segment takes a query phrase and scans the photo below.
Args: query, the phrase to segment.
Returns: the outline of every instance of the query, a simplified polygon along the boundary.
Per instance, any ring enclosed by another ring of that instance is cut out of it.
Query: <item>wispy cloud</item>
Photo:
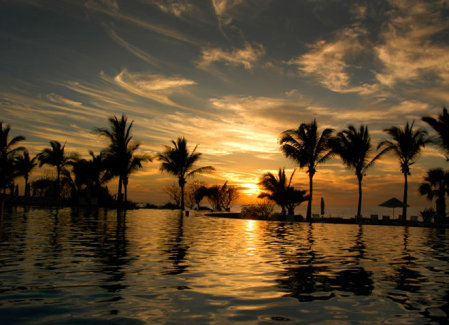
[[[352,66],[349,61],[364,51],[366,45],[363,39],[367,37],[366,31],[357,24],[341,30],[336,33],[335,39],[327,41],[322,39],[313,44],[309,45],[310,50],[306,53],[299,56],[288,61],[288,64],[296,65],[300,73],[314,77],[324,86],[331,91],[342,93],[350,93],[371,94],[379,90],[376,85],[364,83],[359,85],[354,86],[351,81],[351,76],[348,71]]]
[[[449,85],[449,45],[432,41],[440,33],[449,29],[449,23],[446,17],[441,16],[441,12],[448,4],[443,1],[432,1],[428,2],[420,1],[401,1],[391,1],[392,8],[389,14],[390,20],[381,34],[381,43],[375,46],[375,53],[383,65],[383,69],[375,75],[382,85],[391,87],[400,82],[409,83],[424,78],[435,77]]]
[[[192,80],[187,79],[180,77],[168,77],[156,74],[134,73],[130,73],[125,69],[113,78],[115,83],[130,93],[144,97],[169,106],[190,110],[191,108],[177,103],[168,97],[174,93],[183,89],[183,87],[197,84]]]
[[[99,2],[96,0],[91,0],[85,3],[85,7],[89,10],[100,13],[105,14],[111,17],[134,25],[164,36],[173,39],[183,42],[198,46],[200,45],[200,42],[178,31],[168,27],[155,24],[150,22],[125,13],[120,10],[118,10],[113,6],[105,6],[103,2]]]
[[[131,53],[145,62],[146,62],[151,65],[155,66],[159,66],[161,62],[159,59],[149,54],[135,46],[131,44],[121,37],[114,31],[112,29],[108,29],[108,32],[111,38],[118,44],[126,49]]]
[[[215,62],[222,62],[226,65],[238,66],[242,66],[246,69],[251,69],[260,58],[264,56],[265,52],[263,45],[257,44],[252,45],[246,42],[245,47],[241,48],[235,48],[229,51],[224,50],[219,48],[203,48],[201,52],[201,57],[197,64],[201,68],[206,68],[211,64]]]
[[[194,5],[188,1],[184,0],[154,0],[153,2],[161,11],[180,17],[187,14],[191,14],[194,10]]]

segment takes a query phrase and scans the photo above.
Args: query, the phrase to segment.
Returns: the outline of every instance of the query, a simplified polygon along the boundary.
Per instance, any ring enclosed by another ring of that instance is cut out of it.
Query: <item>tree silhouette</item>
[[[292,159],[298,163],[300,168],[306,167],[309,175],[309,197],[306,217],[309,222],[311,219],[311,214],[313,190],[313,180],[318,164],[323,163],[330,158],[332,153],[329,147],[329,141],[332,135],[333,129],[327,128],[323,130],[321,134],[318,133],[318,127],[315,119],[311,123],[301,123],[298,129],[290,129],[283,132],[280,139],[281,150],[285,156]]]
[[[39,161],[39,166],[48,165],[56,167],[57,175],[56,184],[56,188],[55,190],[57,197],[60,197],[61,181],[61,174],[64,168],[68,165],[75,159],[76,159],[76,155],[66,156],[65,151],[65,144],[61,146],[61,143],[57,141],[50,141],[51,147],[43,149],[37,156]]]
[[[72,169],[74,176],[73,186],[74,185],[79,196],[82,191],[87,191],[87,196],[90,197],[93,195],[98,196],[101,192],[105,192],[105,190],[101,188],[105,183],[111,179],[112,175],[108,168],[108,165],[104,153],[102,153],[95,155],[93,151],[89,151],[90,160],[84,159],[76,159],[70,164],[74,167]]]
[[[152,160],[149,156],[145,155],[139,155],[133,154],[131,151],[128,153],[129,157],[127,168],[123,179],[124,191],[124,198],[126,203],[128,201],[127,197],[128,197],[127,193],[129,178],[130,175],[135,172],[142,168],[142,163],[148,161],[152,161]]]
[[[436,199],[436,209],[438,218],[437,222],[443,222],[446,217],[446,210],[445,195],[449,193],[449,172],[439,168],[428,170],[427,174],[424,178],[424,182],[421,183],[419,189],[419,193],[424,196],[425,196],[430,200]]]
[[[439,141],[436,143],[444,150],[445,150],[447,155],[446,158],[449,162],[449,115],[446,107],[444,107],[442,113],[437,116],[439,117],[435,118],[429,116],[423,117],[422,120],[429,124],[439,135]]]
[[[133,137],[131,134],[131,129],[133,125],[133,120],[128,125],[128,119],[123,113],[120,119],[115,116],[108,118],[109,128],[97,128],[95,132],[109,139],[110,142],[108,148],[104,151],[107,159],[112,162],[109,166],[113,174],[119,177],[117,197],[119,202],[123,202],[123,193],[122,188],[124,188],[125,196],[125,202],[127,199],[127,187],[130,174],[138,169],[142,167],[142,162],[151,160],[148,156],[142,155],[136,155],[135,151],[139,148],[140,144],[133,141]]]
[[[384,152],[393,151],[398,158],[400,163],[401,171],[404,176],[403,208],[402,215],[402,223],[406,222],[407,213],[408,175],[411,175],[410,170],[410,166],[413,165],[419,156],[423,147],[431,141],[427,136],[427,131],[421,129],[413,130],[414,123],[409,124],[408,121],[404,128],[394,126],[384,130],[391,138],[391,140],[384,140],[378,145],[378,149],[382,147]]]
[[[0,121],[0,190],[4,191],[7,186],[13,181],[13,170],[14,158],[19,152],[24,150],[24,147],[17,147],[17,144],[26,138],[22,136],[16,136],[11,139],[9,137],[10,129],[10,125],[3,125],[3,122]]]
[[[360,220],[361,218],[362,194],[362,181],[367,171],[384,152],[383,150],[374,157],[375,158],[370,159],[372,148],[371,139],[369,135],[368,127],[362,124],[358,130],[350,124],[347,129],[340,132],[337,135],[331,142],[331,146],[334,153],[335,153],[342,159],[343,163],[347,168],[354,169],[358,182],[358,205],[356,218]]]
[[[279,168],[277,177],[269,172],[263,174],[260,180],[259,184],[265,192],[260,193],[258,197],[261,198],[267,198],[280,206],[282,211],[282,216],[286,216],[286,210],[288,209],[289,214],[294,214],[294,208],[299,204],[309,199],[305,194],[305,191],[297,190],[292,187],[291,183],[294,173],[294,171],[287,183],[287,179],[284,168]]]
[[[219,211],[226,210],[224,211],[229,211],[232,202],[238,198],[238,192],[236,188],[232,186],[229,186],[226,180],[222,186],[218,185],[214,185],[203,189],[200,188],[198,191],[198,197],[202,194],[208,198],[209,202],[214,210]]]
[[[214,171],[214,167],[210,166],[195,168],[194,165],[201,157],[201,153],[196,153],[197,145],[190,153],[187,147],[187,140],[183,137],[179,137],[176,141],[172,140],[173,147],[165,146],[165,150],[157,155],[157,159],[161,161],[160,171],[167,172],[178,177],[178,184],[181,190],[181,210],[184,210],[184,188],[188,178],[206,172]]]
[[[25,149],[22,154],[16,156],[14,162],[16,172],[17,176],[23,176],[25,181],[25,187],[24,194],[25,198],[30,196],[30,192],[29,175],[34,168],[37,164],[36,159],[37,161],[37,156],[31,158],[28,151]]]

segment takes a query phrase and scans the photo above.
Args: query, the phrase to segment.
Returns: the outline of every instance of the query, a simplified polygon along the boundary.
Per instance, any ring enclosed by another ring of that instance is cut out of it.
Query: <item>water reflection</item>
[[[0,238],[0,320],[4,323],[50,322],[61,323],[72,316],[77,323],[99,322],[192,323],[229,323],[236,322],[259,323],[289,320],[296,323],[331,322],[355,323],[369,321],[379,323],[445,323],[449,312],[449,236],[447,232],[429,229],[356,225],[336,225],[220,219],[201,216],[186,217],[170,211],[118,211],[65,209],[55,210],[33,209],[5,210],[3,232]]]
[[[359,226],[359,229],[355,239],[354,245],[347,249],[351,254],[338,262],[345,267],[337,267],[329,262],[329,257],[321,253],[314,248],[314,224],[308,224],[305,232],[306,236],[304,241],[299,246],[294,255],[287,255],[283,249],[279,251],[286,266],[281,278],[278,281],[281,288],[300,301],[327,300],[333,298],[337,292],[353,293],[355,295],[370,295],[374,287],[372,276],[372,272],[366,271],[358,262],[363,259],[366,246],[363,239],[363,226]]]
[[[166,242],[164,251],[167,255],[168,259],[171,263],[165,271],[163,271],[163,274],[170,275],[178,275],[184,273],[187,269],[189,265],[184,261],[189,247],[184,241],[184,216],[182,212],[176,217],[172,219],[170,226],[172,227],[172,231],[169,232],[169,237]]]

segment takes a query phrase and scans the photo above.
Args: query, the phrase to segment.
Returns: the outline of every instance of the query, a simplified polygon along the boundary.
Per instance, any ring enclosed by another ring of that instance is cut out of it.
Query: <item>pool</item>
[[[17,208],[4,213],[0,235],[0,324],[128,324],[179,323],[200,324],[209,323],[258,324],[281,323],[315,324],[322,323],[342,324],[369,323],[417,324],[447,323],[449,315],[449,230],[441,229],[362,225],[316,224],[215,218],[202,215],[180,216],[178,211],[158,210],[136,210],[118,213],[114,210],[42,209]]]

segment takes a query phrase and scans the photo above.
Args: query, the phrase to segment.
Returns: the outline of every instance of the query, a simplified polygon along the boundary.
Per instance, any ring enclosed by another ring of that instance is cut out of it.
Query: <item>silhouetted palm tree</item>
[[[109,118],[109,128],[99,128],[94,131],[104,136],[109,139],[110,143],[108,147],[105,151],[108,160],[113,161],[113,164],[110,165],[112,173],[119,177],[117,198],[119,202],[123,201],[122,187],[125,187],[125,200],[127,200],[126,194],[129,174],[139,168],[140,168],[143,161],[150,160],[150,158],[145,156],[135,156],[135,152],[139,149],[140,144],[132,140],[131,129],[133,125],[133,120],[128,125],[128,119],[123,113],[120,119],[115,116]],[[138,158],[135,161],[134,158]]]
[[[258,197],[261,198],[267,198],[280,206],[282,211],[282,216],[286,216],[286,209],[288,209],[289,214],[294,214],[294,208],[298,205],[307,200],[308,200],[308,196],[305,195],[305,191],[295,189],[291,186],[291,182],[293,178],[294,172],[293,172],[288,181],[285,172],[285,168],[279,168],[277,177],[270,172],[263,174],[260,180],[259,184],[265,192],[260,193]]]
[[[329,147],[329,141],[332,135],[333,129],[327,128],[323,130],[321,134],[318,133],[318,127],[315,119],[310,123],[301,123],[298,129],[290,129],[283,132],[280,139],[281,149],[285,156],[292,159],[298,163],[300,168],[306,167],[309,175],[309,197],[307,211],[307,220],[311,221],[311,214],[313,190],[313,178],[316,172],[317,165],[323,163],[330,158],[332,153]]]
[[[378,146],[378,148],[384,148],[384,153],[391,150],[396,154],[399,159],[401,170],[404,176],[403,210],[402,213],[402,222],[405,223],[407,215],[407,209],[408,175],[411,175],[410,170],[410,166],[414,164],[416,160],[419,156],[423,147],[431,141],[427,136],[427,131],[421,129],[413,130],[414,123],[409,124],[408,121],[404,128],[394,126],[384,130],[393,139],[382,141]]]
[[[25,198],[30,196],[30,192],[29,175],[32,170],[37,164],[36,159],[37,161],[37,156],[31,158],[28,151],[24,150],[22,154],[15,157],[14,163],[17,176],[23,176],[25,181],[25,187],[24,194]]]
[[[287,189],[286,193],[287,203],[286,202],[287,213],[290,215],[294,215],[294,211],[296,207],[304,202],[309,200],[309,196],[307,195],[305,190],[302,190],[296,189],[291,186],[290,185]]]
[[[160,169],[178,177],[178,181],[181,191],[181,210],[184,210],[184,188],[188,178],[204,172],[209,172],[215,169],[211,166],[194,168],[194,164],[200,159],[201,153],[196,153],[197,145],[190,153],[187,147],[187,140],[183,137],[179,137],[176,142],[172,140],[173,147],[165,146],[165,150],[157,155],[158,160],[162,162]]]
[[[127,192],[129,177],[132,173],[142,168],[142,163],[148,161],[152,161],[152,160],[149,156],[143,155],[139,155],[133,154],[131,150],[128,154],[129,154],[129,159],[127,167],[126,172],[123,179],[124,191],[124,198],[126,203],[128,201],[127,196]]]
[[[86,189],[89,197],[93,195],[97,196],[101,190],[101,186],[112,178],[112,174],[110,173],[104,153],[102,153],[95,155],[93,151],[89,151],[91,159],[90,160],[84,159],[77,159],[72,162],[74,178],[73,183],[78,193]]]
[[[354,126],[350,125],[349,124],[348,129],[339,132],[335,138],[331,142],[332,151],[337,154],[342,160],[345,166],[348,168],[354,169],[358,182],[358,205],[356,218],[361,220],[362,192],[362,181],[367,171],[384,152],[384,150],[371,159],[370,157],[372,150],[371,138],[370,138],[367,126],[361,125],[358,131]]]
[[[424,182],[420,184],[419,190],[420,194],[426,196],[429,200],[433,200],[433,198],[436,198],[436,209],[438,218],[437,222],[443,222],[446,216],[446,210],[445,195],[449,193],[449,172],[439,168],[428,170],[427,174],[424,179]]]
[[[61,174],[63,170],[69,163],[75,159],[76,155],[66,156],[65,151],[65,144],[63,145],[57,141],[50,141],[51,147],[43,149],[37,156],[39,161],[39,166],[48,165],[56,167],[57,175],[56,183],[56,187],[55,191],[57,196],[60,197],[61,181]]]
[[[449,115],[446,107],[444,107],[442,113],[438,115],[437,119],[429,116],[423,117],[422,120],[429,124],[439,135],[439,141],[436,143],[444,150],[445,150],[447,155],[446,158],[449,162]]]
[[[3,125],[3,122],[0,121],[0,189],[4,191],[7,186],[13,181],[13,162],[15,155],[26,148],[22,147],[17,147],[17,144],[26,138],[22,136],[16,136],[9,140],[10,125]]]

